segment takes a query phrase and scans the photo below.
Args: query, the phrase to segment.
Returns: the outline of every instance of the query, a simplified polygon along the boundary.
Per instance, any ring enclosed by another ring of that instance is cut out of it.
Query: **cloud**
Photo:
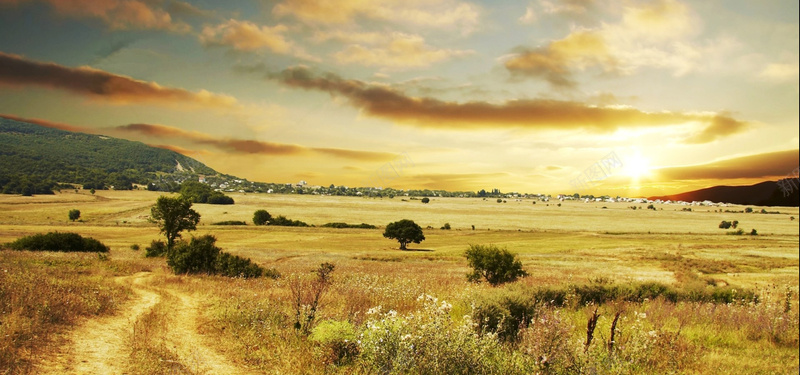
[[[166,9],[169,13],[173,15],[193,17],[204,18],[211,18],[215,16],[215,12],[210,10],[201,9],[187,2],[181,1],[171,0],[169,4]]]
[[[215,137],[209,134],[195,131],[189,131],[170,126],[153,124],[129,124],[109,129],[117,132],[136,133],[151,137],[179,139],[201,145],[209,145],[228,152],[243,154],[281,155],[300,155],[313,154],[325,156],[333,156],[346,159],[378,161],[384,161],[391,160],[396,156],[389,153],[332,148],[320,148],[308,147],[292,144],[288,144],[251,140]]]
[[[191,27],[186,23],[174,21],[169,12],[158,7],[160,2],[133,0],[39,0],[43,2],[49,4],[57,14],[68,17],[98,19],[105,23],[112,30],[148,29],[165,30],[184,33],[190,31]],[[14,0],[12,5],[35,0]]]
[[[226,22],[215,26],[208,26],[203,29],[199,36],[201,43],[206,46],[228,46],[236,50],[243,51],[254,51],[264,49],[268,49],[275,53],[286,54],[290,52],[292,48],[291,42],[287,41],[284,34],[289,29],[284,25],[279,24],[272,27],[264,26],[260,26],[248,21],[239,21],[231,19]]]
[[[168,106],[187,105],[194,107],[234,107],[237,103],[235,98],[206,91],[191,92],[180,88],[163,87],[156,83],[137,80],[126,76],[118,75],[88,67],[71,68],[53,63],[46,63],[29,60],[17,55],[13,55],[0,52],[0,84],[16,86],[32,85],[69,91],[97,99],[104,99],[118,104],[145,103]]]
[[[369,115],[423,127],[450,129],[466,129],[508,127],[515,127],[535,129],[580,129],[598,132],[612,132],[619,129],[675,125],[694,122],[699,122],[714,126],[716,121],[730,121],[729,126],[739,121],[731,118],[717,119],[725,115],[666,112],[647,112],[624,106],[594,106],[579,102],[542,99],[514,100],[499,104],[477,101],[461,103],[444,101],[428,97],[411,97],[390,87],[369,84],[358,80],[346,80],[334,74],[315,75],[309,68],[300,66],[287,69],[270,77],[288,86],[310,90],[316,90],[347,98],[351,105],[362,110]],[[718,125],[711,133],[723,135]]]
[[[440,174],[420,174],[407,177],[405,181],[413,181],[413,185],[422,188],[437,189],[460,190],[471,190],[476,188],[476,186],[483,186],[490,185],[494,182],[507,180],[512,176],[508,173],[444,173]]]
[[[477,29],[480,23],[480,9],[472,4],[455,0],[376,0],[372,1],[354,0],[285,0],[273,7],[273,14],[280,16],[292,16],[308,24],[321,25],[342,25],[355,23],[357,17],[362,17],[375,20],[407,24],[411,26],[437,28],[458,31],[465,34],[470,33]]]
[[[334,54],[335,59],[342,64],[356,64],[394,69],[427,67],[434,63],[444,61],[454,57],[459,57],[475,53],[470,50],[463,50],[441,49],[427,45],[421,36],[398,33],[394,33],[387,37],[376,37],[370,34],[360,35],[365,42],[372,42],[373,45],[351,44],[341,51]],[[365,36],[370,36],[373,40],[365,40]]]
[[[690,137],[683,142],[693,144],[700,144],[709,143],[718,139],[726,137],[743,132],[750,127],[748,123],[742,122],[723,114],[720,114],[713,117],[710,124],[700,132]]]
[[[95,133],[94,130],[89,128],[51,121],[42,119],[34,118],[25,118],[13,115],[7,114],[0,114],[0,117],[16,121],[29,123],[45,127],[73,132],[91,133]]]
[[[691,38],[701,30],[700,22],[687,6],[676,0],[658,0],[651,2],[623,7],[621,18],[617,23],[602,23],[596,28],[575,28],[564,38],[551,41],[539,48],[523,47],[517,49],[512,56],[504,61],[505,68],[516,78],[528,78],[543,79],[558,88],[574,88],[577,84],[573,77],[576,72],[598,70],[605,74],[632,74],[642,67],[653,67],[672,70],[676,76],[683,75],[707,65],[724,61],[723,56],[739,46],[737,41],[722,37],[702,45],[692,43]],[[539,1],[543,13],[582,13],[591,5],[591,1],[573,1],[558,5],[545,1]],[[529,7],[532,16],[523,16],[523,21],[532,18],[535,12]]]
[[[759,77],[772,81],[779,82],[792,82],[797,83],[800,66],[797,61],[793,63],[770,63],[760,72]]]
[[[798,166],[800,160],[799,149],[758,154],[726,159],[698,165],[662,168],[653,172],[659,176],[659,180],[669,181],[680,180],[712,180],[735,179],[767,179],[784,177]]]
[[[584,70],[591,67],[598,66],[607,72],[616,70],[617,61],[611,54],[602,36],[592,32],[577,31],[570,34],[565,38],[551,43],[545,47],[531,50],[524,50],[507,60],[504,64],[507,70],[515,76],[523,76],[544,78],[552,85],[558,87],[575,87],[572,75],[574,70]]]

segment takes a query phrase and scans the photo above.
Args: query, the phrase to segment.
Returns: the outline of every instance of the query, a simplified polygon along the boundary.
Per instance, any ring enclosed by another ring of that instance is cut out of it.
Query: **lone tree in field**
[[[384,237],[397,240],[400,244],[400,249],[405,250],[407,249],[406,245],[413,242],[418,244],[425,239],[423,232],[421,227],[411,220],[405,219],[388,224],[383,235]]]
[[[81,213],[79,210],[75,209],[71,210],[70,210],[68,214],[69,220],[73,222],[79,219],[81,214]]]
[[[173,248],[176,239],[181,237],[180,232],[187,230],[195,230],[196,226],[200,219],[199,213],[191,209],[192,203],[186,199],[178,198],[171,198],[166,196],[162,196],[157,199],[156,203],[151,209],[151,219],[157,222],[160,227],[161,233],[164,233],[167,239],[167,251]]]
[[[268,224],[269,220],[272,218],[268,211],[261,209],[263,210],[257,210],[254,214],[253,221],[255,225],[264,225]]]
[[[495,285],[516,280],[519,277],[527,276],[527,273],[523,270],[521,262],[516,255],[503,248],[499,248],[494,245],[470,245],[463,255],[467,258],[469,266],[474,270],[467,275],[468,281],[479,282],[482,278],[491,284]]]

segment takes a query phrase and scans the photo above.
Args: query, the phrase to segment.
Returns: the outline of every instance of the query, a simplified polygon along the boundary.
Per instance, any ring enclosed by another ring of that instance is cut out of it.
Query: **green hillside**
[[[141,143],[104,136],[64,131],[0,117],[0,191],[9,194],[48,194],[62,183],[80,184],[86,188],[105,189],[131,189],[133,184],[153,184],[150,188],[168,190],[174,183],[198,174],[217,175],[216,171],[193,159],[169,150],[152,147]],[[179,163],[183,171],[178,168]]]

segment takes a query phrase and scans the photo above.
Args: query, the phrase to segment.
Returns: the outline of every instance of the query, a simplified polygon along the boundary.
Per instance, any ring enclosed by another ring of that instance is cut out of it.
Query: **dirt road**
[[[119,277],[114,281],[130,286],[135,295],[130,301],[120,308],[117,315],[87,320],[68,333],[64,345],[58,349],[56,354],[45,360],[39,367],[37,372],[47,374],[124,374],[135,371],[135,364],[132,371],[130,361],[132,348],[130,339],[135,325],[142,316],[156,308],[169,312],[166,338],[170,351],[179,358],[175,367],[184,369],[193,374],[244,374],[249,372],[234,365],[226,358],[218,353],[207,344],[212,338],[203,336],[198,333],[199,311],[199,303],[195,297],[175,289],[154,285],[154,274],[147,272],[142,272],[129,276]]]

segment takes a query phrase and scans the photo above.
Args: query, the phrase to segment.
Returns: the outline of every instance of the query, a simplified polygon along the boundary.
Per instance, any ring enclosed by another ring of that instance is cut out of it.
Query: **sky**
[[[0,116],[68,130],[108,135],[175,150],[222,172],[255,181],[285,183],[305,180],[310,185],[376,186],[402,189],[491,190],[537,193],[642,196],[670,194],[717,185],[743,185],[788,177],[799,166],[798,1],[558,0],[504,1],[419,0],[251,0],[229,1],[129,0],[0,0]]]

